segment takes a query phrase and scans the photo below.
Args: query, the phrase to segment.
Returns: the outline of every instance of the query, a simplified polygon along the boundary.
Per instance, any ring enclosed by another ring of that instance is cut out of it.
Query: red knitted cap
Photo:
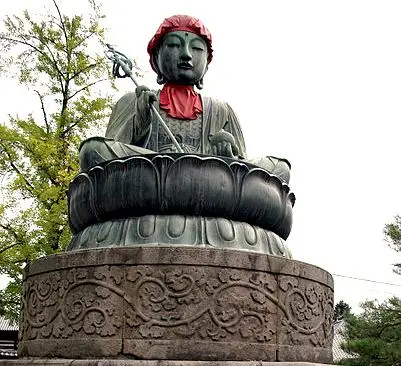
[[[207,28],[203,24],[199,19],[186,15],[175,15],[165,19],[159,27],[155,34],[148,44],[147,51],[150,57],[150,63],[153,69],[156,71],[155,67],[152,61],[152,54],[154,49],[158,44],[165,34],[175,31],[187,31],[196,34],[204,39],[207,45],[208,49],[208,63],[210,63],[212,59],[213,55],[212,42],[212,38],[211,34]]]

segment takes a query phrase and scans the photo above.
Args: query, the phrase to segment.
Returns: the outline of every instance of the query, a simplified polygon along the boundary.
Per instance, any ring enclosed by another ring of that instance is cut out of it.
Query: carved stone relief
[[[314,347],[330,350],[332,335],[333,292],[330,286],[313,280],[286,274],[262,271],[249,268],[226,268],[211,258],[209,262],[198,265],[138,264],[106,264],[56,270],[28,276],[24,285],[24,317],[21,329],[23,349],[26,355],[33,355],[29,346],[31,341],[40,340],[50,351],[56,343],[52,341],[78,339],[85,343],[94,338],[136,341],[157,341],[172,342],[189,340],[193,342],[222,343],[234,354],[240,343],[248,345],[257,344],[276,347],[280,345]],[[245,253],[233,252],[240,258]]]

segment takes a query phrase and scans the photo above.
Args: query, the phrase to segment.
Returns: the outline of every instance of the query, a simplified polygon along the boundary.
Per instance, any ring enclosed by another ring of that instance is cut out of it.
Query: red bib
[[[193,86],[180,84],[165,84],[160,94],[160,108],[166,111],[167,115],[173,118],[195,120],[203,110],[201,100],[199,94],[195,92]]]

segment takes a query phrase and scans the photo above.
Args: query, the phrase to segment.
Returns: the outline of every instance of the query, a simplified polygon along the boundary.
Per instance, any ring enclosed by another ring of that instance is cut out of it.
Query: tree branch
[[[69,71],[71,59],[71,56],[68,41],[68,36],[64,21],[61,12],[57,3],[56,0],[53,0],[53,3],[57,11],[60,20],[61,28],[63,32],[65,39],[66,52],[67,60],[66,76],[65,79],[66,83],[65,88],[63,92],[63,99],[69,98],[68,97],[68,93],[69,75]],[[60,114],[63,114],[65,109],[67,106],[66,102],[63,101],[62,105],[62,113]]]
[[[97,66],[96,62],[95,64],[91,64],[84,68],[74,73],[69,79],[69,81],[70,81],[77,77],[81,74],[85,72],[86,72],[92,68]]]
[[[43,100],[43,96],[36,90],[34,90],[37,94],[39,97],[41,103],[41,107],[43,114],[44,119],[46,127],[47,134],[51,133],[50,132],[50,127],[48,121],[47,116],[44,105]]]
[[[62,92],[63,90],[64,92],[64,86],[62,82],[61,77],[63,75],[61,70],[58,68],[58,64],[54,58],[54,56],[46,44],[41,41],[38,37],[32,36],[32,38],[33,38],[40,41],[49,51],[51,55],[51,57],[34,45],[30,43],[24,39],[22,40],[4,36],[0,36],[0,40],[1,39],[11,42],[22,44],[27,46],[31,48],[40,54],[44,57],[46,57],[53,65],[59,74],[60,76],[59,80]],[[23,38],[24,38],[24,35],[19,35]]]
[[[11,249],[16,246],[20,244],[21,243],[15,243],[13,244],[12,244],[4,248],[0,249],[0,255],[7,251],[7,250]],[[1,228],[3,226],[1,225],[0,225]]]
[[[39,167],[41,171],[43,171],[51,182],[52,182],[56,187],[58,184],[54,178],[51,175],[48,170],[44,165],[40,164],[38,164],[38,168]],[[35,152],[26,145],[23,147],[33,155],[31,156],[36,156]]]
[[[89,84],[73,93],[68,99],[68,100],[72,98],[81,92],[96,84],[108,80],[106,79],[101,79],[99,80],[98,80]],[[80,120],[78,120],[70,125],[61,133],[61,137],[64,138],[73,128],[79,124]]]
[[[78,119],[77,121],[71,124],[62,132],[61,137],[64,138],[65,138],[66,135],[75,127],[79,124],[80,120]]]
[[[15,164],[11,161],[9,161],[10,164],[13,169],[25,182],[29,188],[28,192],[29,191],[33,195],[34,187],[30,181],[26,178]]]
[[[56,70],[59,76],[58,78],[62,92],[64,89],[64,85],[62,80],[67,81],[67,76],[64,77],[64,75],[62,71],[59,67],[54,55],[47,43],[39,37],[32,35],[31,37],[35,39],[43,45],[48,51],[50,55],[49,57],[46,53],[42,53],[47,56],[48,60],[53,64],[53,66]]]
[[[0,228],[1,228],[8,232],[12,234],[16,241],[16,242],[4,248],[0,249],[0,254],[1,254],[14,247],[20,244],[21,244],[22,240],[21,239],[17,233],[11,226],[2,224],[0,222]]]
[[[7,37],[3,35],[0,35],[0,39],[5,40],[11,42],[23,44],[30,47],[40,54],[45,57],[48,57],[45,53],[32,44],[24,40],[15,39],[10,37]]]
[[[87,89],[92,86],[100,82],[102,82],[107,80],[109,79],[104,78],[88,84],[84,87],[78,90],[68,97],[68,100],[72,99],[75,96],[86,89]]]
[[[28,191],[33,195],[34,187],[33,185],[25,176],[20,170],[14,163],[9,152],[7,150],[6,146],[3,144],[0,145],[3,147],[3,152],[7,155],[8,159],[8,161],[13,170],[24,180],[27,186],[28,187],[29,187]]]
[[[85,37],[83,37],[83,39],[75,45],[74,49],[78,48],[80,46],[87,40],[92,36],[96,33],[95,32],[91,32]]]
[[[382,333],[387,329],[393,327],[395,327],[401,325],[401,321],[398,322],[390,324],[387,324],[382,327],[378,333],[378,336],[381,337]]]
[[[63,32],[65,39],[66,43],[66,47],[67,51],[69,50],[68,45],[68,37],[64,22],[62,16],[61,12],[57,3],[55,0],[53,0],[53,3],[56,8],[57,12],[58,13],[61,25],[61,28]],[[67,53],[68,55],[68,52]]]

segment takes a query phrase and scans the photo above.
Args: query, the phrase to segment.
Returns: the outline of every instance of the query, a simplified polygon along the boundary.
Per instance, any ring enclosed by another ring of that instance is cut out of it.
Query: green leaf
[[[54,8],[40,16],[33,15],[27,10],[21,15],[7,16],[4,20],[4,31],[0,33],[0,71],[3,75],[14,77],[37,97],[37,109],[41,113],[22,117],[11,116],[6,123],[0,123],[0,172],[2,180],[2,199],[0,203],[0,273],[7,275],[11,280],[6,289],[0,292],[0,314],[4,314],[10,319],[18,319],[23,267],[28,263],[40,257],[64,250],[72,237],[68,226],[66,193],[69,183],[78,172],[78,149],[80,142],[88,136],[89,132],[104,127],[112,102],[109,94],[115,86],[110,78],[110,68],[104,56],[104,31],[100,23],[102,18],[99,7],[91,0],[92,10],[84,15],[66,16],[62,12],[62,0],[54,2]],[[61,11],[60,17],[56,7]]]

